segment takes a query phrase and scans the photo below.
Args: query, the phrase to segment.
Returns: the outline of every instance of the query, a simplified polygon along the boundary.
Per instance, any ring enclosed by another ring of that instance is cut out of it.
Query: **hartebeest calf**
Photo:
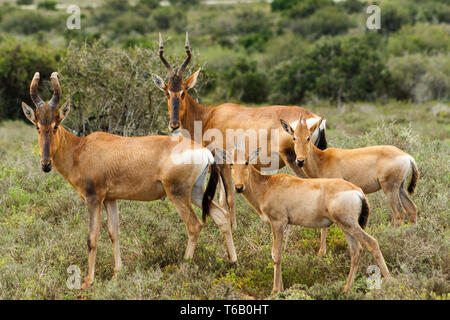
[[[298,106],[273,106],[252,108],[230,103],[226,103],[215,107],[206,107],[199,104],[188,94],[188,90],[194,87],[197,81],[200,69],[184,80],[183,75],[186,67],[192,58],[187,33],[185,45],[187,57],[176,73],[163,55],[163,40],[159,34],[159,57],[168,70],[168,83],[158,76],[153,74],[153,79],[157,87],[165,93],[168,99],[169,125],[169,132],[176,133],[182,129],[187,130],[192,138],[195,138],[195,122],[201,124],[202,145],[207,146],[209,142],[202,139],[207,130],[216,130],[222,134],[223,142],[211,146],[210,150],[214,150],[214,146],[226,149],[226,145],[232,146],[236,132],[241,129],[244,134],[249,131],[258,133],[261,129],[267,133],[265,142],[257,134],[255,147],[264,145],[268,148],[263,151],[268,155],[279,153],[275,158],[278,163],[277,169],[282,168],[287,165],[296,175],[306,177],[300,168],[295,165],[295,154],[293,140],[281,134],[274,137],[270,134],[271,130],[282,130],[278,118],[286,119],[294,128],[300,116],[305,118],[309,127],[318,122],[321,117]],[[225,207],[225,199],[231,212],[233,226],[235,223],[235,205],[234,194],[230,191],[227,195],[225,190],[232,190],[231,172],[229,166],[223,166],[221,170],[221,191],[220,204]],[[315,144],[322,149],[326,149],[325,121],[312,132]],[[274,160],[263,165],[259,162],[256,167],[261,168],[272,167]],[[272,139],[278,139],[278,149],[272,151]]]
[[[49,102],[44,102],[37,93],[39,73],[35,74],[30,86],[30,94],[36,110],[22,102],[22,107],[26,116],[36,127],[39,137],[42,170],[47,173],[54,167],[78,192],[87,204],[89,215],[89,232],[87,244],[89,253],[87,275],[81,289],[87,289],[93,281],[98,238],[101,224],[101,209],[103,203],[107,213],[109,234],[112,242],[114,257],[114,277],[122,267],[119,247],[119,215],[117,203],[118,199],[145,201],[153,201],[167,196],[177,209],[188,231],[188,243],[184,257],[192,258],[203,224],[192,209],[191,202],[202,208],[203,187],[209,166],[215,160],[209,150],[192,141],[182,137],[156,136],[134,137],[123,137],[102,132],[96,132],[84,137],[75,136],[61,125],[70,110],[70,101],[65,102],[58,110],[58,104],[61,97],[61,89],[56,72],[50,75],[55,94]],[[211,216],[221,230],[225,240],[230,260],[237,261],[233,240],[229,214],[211,202],[208,209]],[[209,186],[205,195],[209,192],[206,202],[212,198],[219,176],[214,164]]]
[[[351,258],[351,268],[344,289],[345,293],[351,288],[359,262],[361,249],[360,242],[364,244],[374,257],[384,277],[388,278],[390,275],[377,241],[363,230],[366,225],[369,215],[369,208],[367,200],[361,189],[351,183],[341,179],[304,179],[285,174],[263,175],[251,164],[258,156],[259,148],[253,152],[247,157],[245,152],[242,148],[234,149],[231,155],[220,149],[216,149],[216,156],[222,157],[224,161],[231,165],[231,169],[236,191],[242,194],[258,213],[261,219],[271,226],[273,234],[272,258],[274,263],[274,272],[273,293],[283,290],[281,270],[281,262],[284,227],[289,224],[313,228],[325,228],[334,223],[344,231],[349,247]]]
[[[311,141],[312,137],[304,119],[300,119],[299,125],[294,130],[287,121],[281,120],[282,126],[293,139],[295,147],[297,165],[302,168],[310,178],[340,178],[350,182],[361,188],[366,195],[382,189],[388,200],[394,214],[394,226],[400,226],[403,214],[407,214],[410,222],[415,224],[417,216],[417,207],[404,190],[404,184],[409,171],[412,170],[412,177],[408,190],[411,195],[416,187],[419,175],[415,161],[411,156],[394,146],[376,146],[354,149],[344,149],[330,148],[323,150],[317,149]],[[318,254],[322,255],[326,254],[326,229],[323,229],[321,235],[321,246]]]

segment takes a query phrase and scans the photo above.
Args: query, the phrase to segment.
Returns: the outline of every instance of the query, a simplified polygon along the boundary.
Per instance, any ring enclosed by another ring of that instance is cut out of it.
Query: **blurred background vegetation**
[[[202,103],[215,104],[226,102],[296,105],[326,101],[339,106],[349,102],[368,101],[383,103],[394,99],[421,103],[433,100],[448,101],[450,82],[450,4],[444,0],[394,0],[374,1],[290,0],[256,1],[248,3],[223,4],[219,1],[95,0],[90,1],[46,0],[0,0],[0,118],[23,118],[19,103],[23,100],[29,102],[28,86],[34,72],[39,71],[43,80],[40,87],[45,98],[51,94],[48,79],[53,70],[59,70],[64,96],[72,98],[76,116],[71,116],[73,128],[77,133],[85,134],[93,128],[129,135],[164,131],[165,107],[165,98],[151,83],[150,74],[156,73],[165,78],[166,72],[156,57],[158,32],[162,32],[165,41],[166,55],[177,66],[184,57],[184,31],[189,31],[194,58],[190,71],[202,66],[201,86],[193,93]],[[366,25],[368,4],[378,4],[381,9],[381,30],[367,30]],[[68,4],[78,4],[81,9],[81,30],[69,30],[66,26]],[[132,119],[145,119],[144,123],[128,123]]]

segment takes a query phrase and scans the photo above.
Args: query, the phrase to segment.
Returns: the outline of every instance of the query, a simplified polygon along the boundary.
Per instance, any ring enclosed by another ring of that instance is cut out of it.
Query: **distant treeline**
[[[115,82],[138,81],[135,94],[141,95],[140,99],[159,105],[164,103],[163,97],[155,92],[148,75],[155,72],[164,77],[166,73],[157,60],[147,65],[144,60],[156,56],[157,33],[162,31],[165,41],[167,58],[179,63],[184,49],[183,43],[184,31],[189,30],[195,65],[202,66],[202,87],[195,92],[202,101],[214,103],[222,102],[296,104],[320,100],[327,100],[338,104],[353,101],[385,101],[389,99],[410,100],[419,102],[449,99],[450,85],[450,6],[447,1],[398,0],[381,2],[381,30],[367,30],[365,23],[368,15],[365,10],[369,3],[356,0],[337,2],[330,0],[275,0],[270,4],[262,3],[216,6],[199,5],[201,1],[173,1],[170,7],[160,7],[157,0],[140,0],[134,5],[122,0],[107,0],[98,8],[81,8],[81,30],[68,30],[66,26],[67,12],[56,10],[56,2],[49,0],[39,2],[36,10],[24,10],[19,4],[31,4],[32,0],[0,7],[0,118],[21,118],[20,101],[28,99],[28,85],[35,71],[40,71],[44,78],[56,69],[61,73],[64,96],[76,94],[75,103],[88,102],[93,104],[80,115],[84,119],[99,116],[94,114],[97,109],[105,113],[112,112],[107,103],[118,106],[126,100],[124,88],[115,86]],[[88,90],[100,71],[124,70],[101,79],[103,86],[94,92]],[[81,97],[81,93],[94,95],[97,91],[102,97],[102,102],[92,97]],[[127,69],[140,71],[132,80],[128,79]],[[42,88],[43,95],[49,94],[49,84],[43,81]],[[114,102],[108,103],[109,95],[100,91],[115,92]],[[135,107],[136,101],[127,101],[127,108]],[[64,90],[67,81],[74,85],[70,90]],[[74,82],[78,77],[82,77],[86,81]],[[102,52],[101,60],[95,57],[98,52]],[[126,130],[117,124],[116,131]]]

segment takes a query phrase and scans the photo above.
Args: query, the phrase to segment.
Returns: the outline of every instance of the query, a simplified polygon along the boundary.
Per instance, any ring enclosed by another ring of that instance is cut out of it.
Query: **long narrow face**
[[[307,155],[310,147],[312,149],[312,139],[311,134],[316,128],[320,126],[324,118],[323,116],[314,126],[309,129],[305,120],[301,117],[295,130],[284,120],[280,120],[283,128],[286,132],[290,134],[293,140],[296,157],[296,162],[297,166],[302,167],[304,166],[307,160]]]
[[[248,181],[249,177],[249,165],[258,157],[261,147],[259,147],[248,156],[244,150],[234,149],[229,153],[217,148],[216,151],[216,155],[229,165],[230,165],[231,169],[232,176],[234,183],[235,189],[237,193],[241,193],[245,190],[245,186]]]
[[[157,87],[165,93],[168,100],[168,109],[170,121],[168,127],[170,132],[173,133],[177,132],[182,126],[182,121],[186,113],[186,98],[188,90],[195,86],[200,69],[194,73],[183,82],[183,74],[185,69],[191,58],[191,55],[188,38],[188,34],[186,32],[186,41],[185,45],[187,57],[177,72],[175,72],[171,66],[163,56],[163,44],[161,34],[159,36],[159,57],[168,70],[168,83],[166,84],[162,78],[157,75],[153,75],[152,77]]]
[[[168,126],[170,132],[173,133],[177,132],[182,127],[181,123],[186,113],[187,108],[186,103],[187,91],[195,86],[200,69],[184,81],[178,75],[174,75],[170,77],[167,85],[159,76],[153,74],[153,79],[157,87],[164,92],[168,100],[169,125]]]
[[[61,108],[57,108],[61,94],[61,90],[59,84],[56,73],[53,73],[51,78],[55,93],[52,99],[48,102],[44,102],[37,93],[37,88],[39,80],[39,73],[36,73],[32,81],[30,89],[31,97],[37,109],[35,110],[24,102],[22,102],[22,108],[25,115],[35,126],[39,136],[39,140],[41,161],[41,167],[44,172],[50,172],[52,168],[53,155],[56,151],[59,144],[59,139],[58,130],[60,130],[60,125],[70,111],[70,101],[68,100]]]

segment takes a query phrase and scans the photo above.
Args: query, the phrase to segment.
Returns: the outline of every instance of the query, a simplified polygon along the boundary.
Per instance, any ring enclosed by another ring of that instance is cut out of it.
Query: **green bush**
[[[256,62],[250,62],[244,59],[239,59],[229,72],[224,75],[224,78],[228,79],[229,87],[229,98],[237,99],[238,101],[256,103],[260,103],[266,101],[268,93],[267,81],[265,75],[256,71]]]
[[[417,24],[413,26],[406,26],[396,33],[390,36],[388,42],[388,53],[398,56],[402,55],[406,53],[412,54],[416,53],[427,54],[436,54],[440,52],[448,52],[450,49],[450,36],[448,28],[446,25],[433,25]]]
[[[16,0],[16,4],[19,5],[29,5],[33,4],[34,0]]]
[[[55,11],[56,9],[56,1],[52,0],[45,0],[40,2],[39,2],[37,6],[38,8],[42,9]]]
[[[377,52],[373,50],[370,42],[374,40],[370,36],[357,38],[352,37],[342,40],[325,40],[315,45],[313,49],[305,55],[280,64],[274,71],[272,77],[272,93],[271,98],[272,102],[296,104],[312,98],[322,98],[337,101],[373,100],[385,96],[390,85],[390,77],[387,69]]]
[[[332,0],[303,0],[301,1],[300,1],[289,10],[288,14],[291,19],[299,19],[307,17],[311,15],[319,9],[328,6],[333,6],[334,4]]]
[[[410,99],[419,102],[429,101],[434,99],[441,100],[449,99],[450,85],[450,55],[447,53],[442,53],[438,55],[428,57],[421,54],[406,55],[401,57],[393,57],[389,59],[388,66],[394,82],[395,88],[394,92],[397,99]]]
[[[292,23],[292,27],[293,31],[311,39],[316,39],[323,35],[336,35],[344,33],[351,27],[354,26],[354,23],[347,14],[344,9],[336,6],[326,6],[317,10],[307,18],[303,20],[297,20]]]
[[[51,49],[47,44],[37,44],[27,41],[19,41],[13,38],[5,38],[0,43],[0,119],[11,118],[24,118],[20,105],[21,101],[24,101],[30,105],[32,105],[29,94],[29,86],[35,72],[40,72],[41,76],[41,81],[39,90],[42,97],[50,97],[49,86],[49,77],[51,73],[57,69],[57,64],[60,59],[60,51]]]
[[[340,2],[340,3],[345,10],[350,13],[359,13],[363,12],[366,5],[364,2],[357,0],[345,0],[347,1]]]
[[[271,3],[271,10],[274,11],[282,11],[287,10],[291,8],[301,1],[302,0],[273,0]]]
[[[418,15],[418,20],[421,21],[435,23],[450,23],[450,4],[442,2],[432,1],[428,1],[421,4],[420,9]]]
[[[410,24],[413,22],[413,17],[414,13],[410,11],[414,10],[410,4],[410,3],[402,1],[393,1],[389,2],[383,2],[380,4],[381,24],[381,29],[383,33],[388,34],[400,30],[403,25]]]
[[[33,35],[41,31],[49,31],[53,29],[60,28],[66,28],[65,21],[62,16],[46,16],[42,15],[39,11],[23,10],[10,10],[7,15],[3,16],[0,22],[0,29],[5,31],[18,34]],[[19,20],[22,23],[18,23]]]

